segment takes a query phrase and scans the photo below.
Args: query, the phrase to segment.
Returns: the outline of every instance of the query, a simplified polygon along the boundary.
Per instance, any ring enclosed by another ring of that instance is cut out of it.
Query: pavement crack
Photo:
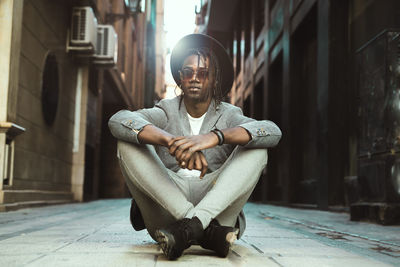
[[[48,255],[46,254],[41,254],[40,256],[26,263],[25,265],[28,265],[40,259],[45,257],[46,256]]]
[[[241,255],[236,252],[237,251],[231,250],[232,253],[236,256],[240,258],[241,258]]]
[[[281,216],[277,215],[275,215],[263,212],[259,212],[262,216],[262,218],[268,217],[274,219],[288,222],[294,224],[300,225],[310,229],[318,230],[324,232],[330,232],[331,234],[326,233],[326,234],[329,239],[329,235],[334,236],[342,236],[342,239],[348,240],[343,237],[343,235],[345,235],[350,236],[356,238],[362,239],[378,243],[391,246],[400,247],[398,244],[386,241],[384,241],[357,234],[355,234],[348,232],[337,230],[331,229],[324,226],[319,225],[312,222],[305,221],[305,222],[298,220]],[[323,234],[318,234],[321,235]]]
[[[318,225],[313,222],[309,222],[305,220],[302,221],[282,216],[272,214],[268,212],[258,212],[262,219],[266,217],[274,219],[262,220],[265,222],[280,228],[292,231],[307,237],[311,239],[325,244],[329,246],[334,247],[372,259],[391,264],[398,263],[398,257],[394,254],[398,251],[399,245],[394,243],[380,240],[366,236],[328,228],[324,226]],[[395,253],[390,254],[393,248],[394,246]],[[393,247],[386,250],[386,246]],[[374,249],[374,247],[383,247],[379,249]]]
[[[250,243],[247,241],[243,239],[242,240],[243,242],[249,245],[255,249],[255,250],[261,254],[264,254],[264,252],[259,248],[255,245],[251,243]]]
[[[269,259],[278,265],[282,267],[283,267],[285,266],[281,264],[276,260],[272,257],[268,257],[268,259]]]
[[[157,262],[159,255],[155,254],[157,255],[154,255],[154,263],[153,267],[156,267],[157,263]]]
[[[257,250],[259,253],[264,254],[264,252],[256,246],[254,244],[250,244],[253,248]]]

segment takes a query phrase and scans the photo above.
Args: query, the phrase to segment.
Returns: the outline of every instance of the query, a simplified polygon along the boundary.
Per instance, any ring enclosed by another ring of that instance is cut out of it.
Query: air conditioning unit
[[[72,14],[72,22],[70,35],[69,42],[69,50],[77,50],[91,52],[95,51],[96,44],[96,40],[97,20],[91,7],[74,7]]]
[[[97,25],[97,35],[96,48],[94,56],[93,62],[97,64],[116,64],[117,60],[118,50],[118,38],[113,26],[109,25]]]

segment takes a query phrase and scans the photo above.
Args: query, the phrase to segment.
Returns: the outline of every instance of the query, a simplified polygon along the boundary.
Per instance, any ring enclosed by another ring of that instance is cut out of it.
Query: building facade
[[[149,51],[148,40],[154,40],[157,31],[152,31],[150,37],[147,30],[150,25],[156,29],[155,20],[151,24],[149,17],[158,13],[157,19],[162,19],[162,1],[150,0],[127,1],[95,0],[80,1],[18,0],[5,0],[0,2],[0,48],[1,67],[0,112],[0,210],[8,210],[27,206],[88,200],[103,197],[125,197],[129,194],[119,169],[116,153],[116,141],[108,131],[107,122],[111,115],[121,109],[137,109],[145,106],[145,100],[149,98],[145,88],[154,87],[154,81],[146,81],[146,72],[151,71],[161,76],[164,70],[154,63],[156,59],[147,57],[156,51]],[[117,60],[112,64],[96,63],[90,53],[76,49],[70,41],[74,31],[72,17],[73,7],[88,7],[93,13],[98,25],[111,25],[115,31],[117,39],[116,47],[118,52]]]
[[[235,82],[226,100],[241,107],[246,115],[259,119],[272,119],[282,128],[283,136],[279,146],[269,151],[269,163],[252,197],[255,200],[314,207],[321,209],[351,207],[351,214],[354,219],[368,217],[382,223],[399,222],[400,182],[398,171],[398,126],[400,119],[396,108],[397,86],[398,49],[393,48],[398,44],[400,2],[392,0],[385,1],[315,0],[245,0],[226,1],[204,0],[197,16],[198,32],[209,34],[219,40],[229,51],[235,70]]]

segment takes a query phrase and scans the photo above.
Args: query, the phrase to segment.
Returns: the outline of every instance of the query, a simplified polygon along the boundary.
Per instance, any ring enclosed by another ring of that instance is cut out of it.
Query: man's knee
[[[132,154],[137,153],[143,150],[144,147],[142,147],[136,144],[118,140],[117,147],[117,155],[119,159],[124,158],[125,158],[128,156],[132,156]]]
[[[120,160],[124,155],[126,155],[128,149],[129,143],[128,143],[124,141],[118,140],[117,143],[117,156]]]
[[[268,151],[267,149],[263,149],[259,148],[261,149],[252,149],[253,154],[254,154],[253,156],[258,163],[261,164],[266,165],[268,161]]]
[[[268,150],[265,148],[247,148],[241,147],[243,148],[239,148],[238,153],[244,153],[244,154],[248,161],[253,162],[255,165],[256,166],[266,165],[268,160]]]

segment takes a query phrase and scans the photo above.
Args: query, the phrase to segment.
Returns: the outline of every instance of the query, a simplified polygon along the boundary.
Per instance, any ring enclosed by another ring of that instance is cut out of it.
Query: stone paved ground
[[[368,223],[350,222],[347,214],[248,203],[245,208],[248,226],[243,238],[236,242],[230,255],[225,259],[217,258],[212,252],[204,250],[197,246],[191,248],[177,261],[167,261],[157,246],[145,231],[135,232],[129,224],[128,216],[130,200],[126,199],[102,200],[80,204],[70,204],[28,209],[4,213],[0,213],[0,266],[152,266],[283,266],[343,266],[400,266],[400,226],[382,226]]]

